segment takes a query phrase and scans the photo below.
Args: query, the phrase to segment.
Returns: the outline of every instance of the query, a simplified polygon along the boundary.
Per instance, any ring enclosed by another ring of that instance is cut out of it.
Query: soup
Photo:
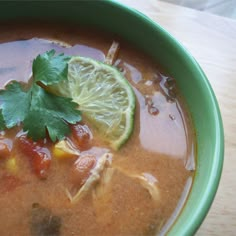
[[[38,55],[54,49],[58,53],[64,53],[68,55],[77,55],[103,62],[110,59],[109,54],[114,48],[109,49],[112,44],[117,52],[112,54],[112,64],[121,72],[131,85],[136,97],[136,106],[133,131],[128,140],[118,150],[114,150],[108,143],[101,138],[96,128],[82,115],[82,121],[71,126],[72,132],[63,140],[74,147],[68,147],[65,155],[65,145],[61,150],[57,145],[61,141],[52,142],[48,137],[34,142],[22,129],[21,123],[13,128],[1,131],[0,144],[0,187],[1,191],[0,200],[0,235],[146,235],[165,234],[174,222],[186,201],[193,180],[195,164],[195,140],[192,122],[186,106],[177,88],[175,80],[167,76],[158,65],[145,55],[124,42],[113,35],[71,26],[48,24],[38,24],[10,23],[0,25],[0,82],[2,90],[11,81],[16,80],[26,83],[32,78],[32,61]],[[111,44],[115,39],[119,44],[119,53],[117,43]]]

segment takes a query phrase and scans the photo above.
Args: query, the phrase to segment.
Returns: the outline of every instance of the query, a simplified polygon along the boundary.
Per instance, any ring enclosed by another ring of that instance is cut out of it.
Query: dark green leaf
[[[23,91],[21,84],[18,82],[14,81],[7,85],[5,90],[0,90],[0,109],[2,109],[2,116],[5,122],[6,127],[9,128],[13,127],[24,120],[25,117],[29,110],[31,97],[31,92],[29,91],[27,92]]]
[[[77,110],[77,104],[75,103],[69,98],[60,97],[47,92],[36,84],[33,88],[32,93],[33,94],[31,104],[31,109],[29,113],[24,121],[24,130],[28,130],[28,135],[35,140],[46,137],[46,129],[50,137],[54,143],[57,139],[61,139],[70,132],[70,127],[69,129],[68,123],[74,124],[81,120],[80,111]]]
[[[6,128],[4,119],[2,113],[2,111],[0,111],[0,131],[4,130]]]
[[[81,120],[80,111],[77,110],[77,104],[73,102],[71,98],[66,98],[57,96],[46,91],[43,87],[48,85],[55,84],[67,79],[68,63],[70,57],[65,56],[62,54],[55,56],[55,51],[52,50],[36,57],[33,63],[33,81],[29,89],[25,91],[20,83],[15,81],[6,86],[5,90],[0,90],[0,130],[13,127],[19,123],[23,122],[23,129],[28,132],[29,136],[36,140],[46,137],[47,133],[53,142],[61,139],[70,132],[69,124],[74,124]],[[39,84],[44,86],[40,87]]]
[[[52,116],[49,111],[39,110],[31,110],[28,115],[24,121],[24,124],[23,129],[28,132],[28,136],[33,138],[32,139],[36,141],[38,140],[46,137],[46,132],[48,129],[48,133],[50,138],[53,142],[60,140],[70,133],[70,129],[67,123],[63,120],[57,117]]]
[[[51,50],[51,51],[38,55],[36,59],[33,62],[33,72],[34,82],[36,82],[40,81],[42,84],[47,85],[51,85],[67,79],[68,67],[68,62],[70,59],[70,57],[66,56],[63,54],[55,55],[55,50]]]

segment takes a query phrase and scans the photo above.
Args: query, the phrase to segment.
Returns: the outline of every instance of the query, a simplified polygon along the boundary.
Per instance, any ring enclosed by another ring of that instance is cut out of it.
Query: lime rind
[[[134,126],[135,100],[135,96],[132,88],[128,81],[124,77],[116,68],[89,58],[81,57],[75,56],[77,57],[72,57],[68,64],[68,81],[61,81],[58,85],[49,86],[49,89],[58,95],[72,98],[79,106],[78,108],[86,119],[98,132],[101,137],[110,144],[113,149],[117,150],[127,141],[131,134]]]
[[[110,143],[111,147],[116,150],[120,148],[127,140],[130,136],[132,132],[134,124],[135,100],[135,96],[132,88],[128,82],[120,72],[116,68],[94,60],[89,58],[81,57],[72,57],[69,62],[68,71],[68,83],[67,92],[70,91],[70,96],[73,100],[75,102],[79,104],[79,109],[86,118],[96,129],[103,138]]]

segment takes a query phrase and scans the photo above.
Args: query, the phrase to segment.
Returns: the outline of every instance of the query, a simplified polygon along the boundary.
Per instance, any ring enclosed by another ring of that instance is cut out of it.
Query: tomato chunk
[[[91,132],[88,127],[88,126],[80,124],[77,123],[77,124],[71,126],[72,131],[72,135],[71,138],[73,143],[82,151],[88,149],[91,145],[92,136]]]
[[[41,143],[35,142],[24,135],[23,135],[18,138],[19,147],[23,154],[27,156],[29,158],[32,168],[34,172],[40,179],[44,179],[47,178],[48,173],[51,163],[51,156],[50,152],[47,148],[43,147]]]
[[[0,142],[0,158],[8,158],[10,155],[10,151],[11,153],[9,146],[5,143],[1,141]]]
[[[33,169],[36,175],[41,179],[46,179],[48,175],[48,171],[50,167],[51,163],[51,157],[45,153],[43,152],[36,152],[33,159],[32,164]]]
[[[72,185],[78,188],[80,188],[86,181],[90,175],[92,169],[94,168],[96,164],[96,160],[95,156],[91,155],[84,155],[86,156],[79,157],[75,162],[72,170],[70,174],[70,181]]]

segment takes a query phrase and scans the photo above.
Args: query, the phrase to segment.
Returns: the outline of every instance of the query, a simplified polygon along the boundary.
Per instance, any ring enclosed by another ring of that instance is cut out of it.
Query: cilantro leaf
[[[5,122],[2,114],[2,110],[0,113],[0,131],[4,130],[6,127],[5,126]]]
[[[58,96],[50,93],[44,89],[49,85],[56,84],[63,80],[67,79],[69,57],[62,54],[58,55],[55,55],[55,49],[38,56],[33,63],[33,78],[32,83],[27,85],[27,89],[26,91],[21,83],[14,81],[8,84],[4,90],[0,90],[0,130],[4,130],[6,128],[11,128],[22,122],[23,124],[23,128],[34,141],[43,138],[48,134],[51,140],[54,142],[63,138],[70,132],[69,124],[75,124],[81,120],[80,112],[76,103],[72,102],[72,99]]]
[[[68,65],[68,63],[67,63],[70,59],[70,57],[63,54],[58,54],[60,55],[55,56],[55,50],[51,50],[51,51],[38,55],[35,60],[34,58],[32,70],[33,68],[33,74],[34,82],[40,81],[42,84],[47,85],[51,85],[67,79]]]
[[[48,111],[37,110],[33,110],[31,111],[30,111],[24,122],[24,126],[23,127],[24,131],[28,131],[28,136],[33,138],[32,139],[35,141],[45,138],[47,132],[46,132],[48,129],[48,133],[50,138],[54,143],[57,139],[60,140],[66,135],[70,133],[70,129],[67,123],[63,120],[56,117],[51,116],[50,112]]]
[[[19,82],[14,81],[7,85],[5,90],[0,90],[0,100],[1,104],[0,105],[0,109],[2,109],[2,116],[5,122],[5,124],[7,128],[11,128],[23,121],[26,115],[29,110],[30,105],[31,95],[30,91],[26,92],[27,91],[23,91],[22,86]]]
[[[60,140],[71,131],[70,130],[68,123],[74,124],[81,120],[80,111],[76,109],[78,105],[69,98],[60,97],[49,93],[40,87],[35,84],[32,89],[32,95],[31,108],[28,114],[25,119],[23,129],[28,131],[28,135],[35,140],[46,137],[46,131],[47,129],[50,138],[54,143],[57,139]]]

